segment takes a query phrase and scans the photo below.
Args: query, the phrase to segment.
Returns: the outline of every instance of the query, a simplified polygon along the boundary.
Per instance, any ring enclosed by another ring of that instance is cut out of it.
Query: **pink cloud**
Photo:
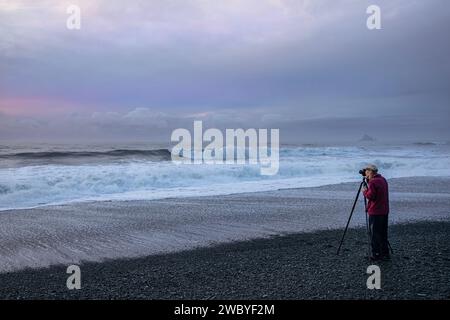
[[[76,104],[72,102],[50,98],[38,97],[28,97],[24,98],[20,97],[15,97],[13,98],[0,98],[0,112],[8,115],[21,116],[47,116],[69,114],[67,113],[87,111],[88,107]]]

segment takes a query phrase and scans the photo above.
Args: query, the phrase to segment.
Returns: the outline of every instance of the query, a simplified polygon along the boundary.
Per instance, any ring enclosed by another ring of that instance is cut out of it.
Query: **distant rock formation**
[[[413,143],[414,145],[419,146],[435,146],[436,144],[437,143],[429,142],[417,142]]]
[[[366,134],[364,134],[364,136],[358,141],[363,142],[373,142],[377,140],[372,137]]]

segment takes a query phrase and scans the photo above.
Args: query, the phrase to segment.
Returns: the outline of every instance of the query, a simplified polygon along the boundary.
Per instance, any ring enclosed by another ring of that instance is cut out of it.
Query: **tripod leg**
[[[367,200],[364,196],[365,215],[366,219],[366,227],[368,239],[368,258],[370,261],[371,251],[371,241],[372,237],[370,228],[368,218],[367,204]]]
[[[389,241],[388,240],[388,245],[392,255],[393,253],[394,255],[394,252],[391,245]]]
[[[343,243],[348,227],[352,216],[356,206],[364,181],[360,183],[360,185],[356,196],[353,204],[352,209],[347,222],[344,232],[342,237],[337,251],[337,255],[339,255],[341,247]]]

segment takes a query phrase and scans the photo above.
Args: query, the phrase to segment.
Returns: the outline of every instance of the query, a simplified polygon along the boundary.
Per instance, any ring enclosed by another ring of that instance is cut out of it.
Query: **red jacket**
[[[368,186],[367,190],[363,192],[364,196],[368,199],[368,207],[367,205],[369,215],[385,215],[389,214],[389,203],[388,184],[385,178],[380,175],[381,174],[376,174],[373,178],[369,180]]]

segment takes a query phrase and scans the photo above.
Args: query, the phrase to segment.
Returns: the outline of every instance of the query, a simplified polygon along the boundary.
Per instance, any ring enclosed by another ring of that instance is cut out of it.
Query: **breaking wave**
[[[158,160],[170,160],[171,154],[168,149],[144,150],[128,150],[125,149],[121,150],[115,150],[99,152],[77,151],[79,152],[57,152],[53,151],[49,152],[28,152],[0,155],[0,159],[47,159],[49,160],[57,158],[77,158],[110,157],[125,157],[136,156],[146,158],[154,158]]]
[[[204,164],[188,165],[176,165],[170,161],[170,153],[168,149],[146,150],[115,150],[103,152],[47,152],[21,153],[2,155],[0,159],[32,159],[31,164],[0,168],[0,210],[34,207],[42,205],[95,200],[143,200],[204,195],[216,195],[247,192],[264,191],[288,188],[309,187],[353,181],[359,181],[358,171],[369,162],[377,164],[384,175],[388,178],[416,176],[450,176],[450,160],[448,148],[391,147],[387,148],[369,149],[361,147],[291,147],[280,149],[280,161],[278,174],[274,176],[261,176],[259,165],[208,165]],[[54,159],[77,159],[75,163],[65,164],[55,163]],[[84,161],[87,157],[100,160],[93,163]],[[39,165],[35,165],[36,159],[40,160]],[[113,157],[121,161],[110,161]]]

